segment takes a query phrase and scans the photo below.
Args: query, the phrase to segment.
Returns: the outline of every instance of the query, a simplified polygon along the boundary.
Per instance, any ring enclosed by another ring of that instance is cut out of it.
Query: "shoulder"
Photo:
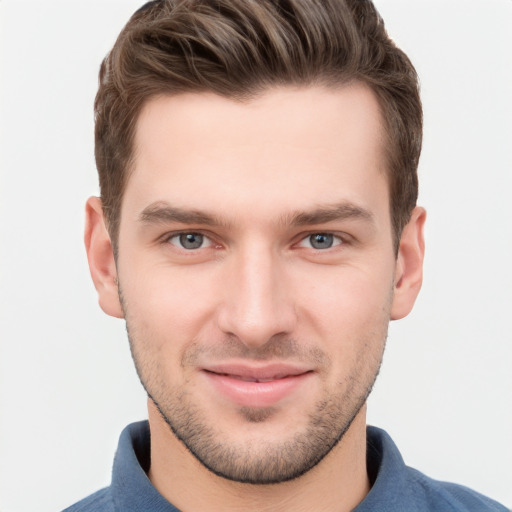
[[[63,512],[115,512],[115,506],[109,486],[96,492],[62,511]]]
[[[444,510],[458,512],[471,512],[475,511],[484,512],[509,512],[507,508],[494,500],[479,493],[467,487],[453,483],[435,480],[412,468],[407,468],[417,502],[427,504],[433,510]]]
[[[356,510],[360,512],[419,512],[432,511],[455,512],[509,512],[507,508],[495,501],[473,490],[463,486],[433,479],[405,464],[397,447],[386,432],[374,427],[369,427],[367,433],[367,467],[372,486],[369,493]]]

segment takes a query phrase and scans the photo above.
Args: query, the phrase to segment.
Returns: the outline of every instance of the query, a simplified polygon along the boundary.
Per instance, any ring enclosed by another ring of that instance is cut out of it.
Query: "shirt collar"
[[[169,503],[156,489],[152,484],[146,474],[150,464],[150,436],[149,425],[147,421],[130,424],[121,434],[113,466],[112,479],[112,496],[117,510],[125,512],[137,512],[143,510],[150,510],[154,512],[180,512]]]
[[[142,421],[128,426],[122,432],[114,461],[111,491],[117,510],[125,512],[134,512],[142,510],[150,510],[154,512],[179,512],[153,486],[146,473],[150,465],[150,432],[148,422]],[[376,510],[411,511],[416,510],[415,500],[411,497],[407,498],[407,468],[397,448],[387,433],[375,427],[367,427],[367,469],[372,487],[365,499],[355,508],[353,512],[371,512]]]

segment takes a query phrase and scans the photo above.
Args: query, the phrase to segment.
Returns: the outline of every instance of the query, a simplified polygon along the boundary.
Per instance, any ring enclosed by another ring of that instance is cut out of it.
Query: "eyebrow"
[[[215,216],[202,211],[191,209],[184,209],[172,206],[166,202],[162,201],[158,201],[148,206],[140,213],[139,218],[140,222],[147,224],[169,223],[174,222],[185,224],[197,224],[213,226],[227,226],[228,223]]]
[[[339,204],[322,206],[310,211],[301,211],[289,213],[282,216],[279,223],[285,225],[299,227],[307,225],[313,225],[349,219],[362,220],[373,223],[374,215],[368,210],[350,202],[344,202]],[[147,224],[154,224],[175,222],[185,224],[192,224],[229,227],[231,223],[216,216],[203,211],[192,209],[184,209],[172,206],[168,203],[164,201],[158,201],[148,206],[140,213],[139,218],[140,222]]]
[[[311,211],[301,212],[297,212],[290,215],[286,215],[283,219],[284,223],[299,227],[307,225],[312,225],[344,220],[348,219],[361,220],[373,223],[374,217],[372,212],[350,202],[344,202],[339,204],[323,206]]]

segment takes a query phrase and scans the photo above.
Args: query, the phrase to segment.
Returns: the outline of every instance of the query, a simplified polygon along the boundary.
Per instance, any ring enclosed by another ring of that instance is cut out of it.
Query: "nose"
[[[222,299],[218,312],[218,326],[225,333],[234,336],[242,343],[249,348],[257,348],[264,345],[276,335],[290,335],[294,329],[297,321],[292,293],[285,273],[284,262],[280,261],[279,256],[264,248],[253,248],[233,257],[227,268],[222,293]]]

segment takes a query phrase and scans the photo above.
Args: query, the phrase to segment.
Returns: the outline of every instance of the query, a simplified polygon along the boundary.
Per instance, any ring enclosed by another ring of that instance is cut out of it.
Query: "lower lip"
[[[205,375],[217,391],[239,406],[263,408],[277,405],[282,400],[296,393],[312,376],[311,372],[266,382],[251,382],[245,381],[225,375],[204,371]]]

